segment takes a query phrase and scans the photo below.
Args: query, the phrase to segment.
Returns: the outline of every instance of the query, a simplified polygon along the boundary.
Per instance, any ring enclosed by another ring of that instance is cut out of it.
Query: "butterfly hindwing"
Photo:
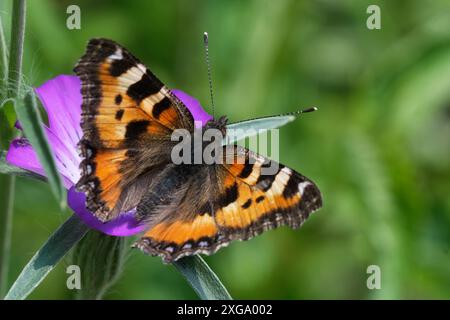
[[[292,228],[299,228],[309,215],[322,206],[322,201],[320,191],[314,183],[294,170],[239,146],[235,146],[236,157],[237,161],[232,164],[225,164],[220,167],[223,177],[224,194],[233,195],[227,197],[215,214],[215,218],[219,227],[226,233],[234,234],[231,238],[246,240],[261,233],[266,230],[272,229],[282,225],[286,225]]]
[[[75,71],[82,83],[82,120],[83,138],[80,144],[82,160],[82,177],[76,186],[87,194],[87,205],[101,220],[109,220],[119,213],[118,204],[127,202],[123,197],[124,190],[130,187],[138,176],[148,170],[143,164],[148,164],[152,167],[169,160],[167,152],[171,134],[177,128],[193,129],[193,118],[181,101],[176,97],[136,58],[124,48],[111,40],[101,39],[91,39],[88,44],[86,52],[77,65]]]
[[[322,206],[322,201],[320,192],[314,183],[305,177],[291,169],[252,152],[240,146],[233,146],[234,162],[230,164],[217,165],[208,173],[214,177],[210,180],[202,178],[203,184],[196,184],[195,194],[203,194],[210,191],[210,198],[196,201],[194,208],[186,210],[179,210],[165,215],[175,217],[154,224],[135,245],[145,252],[154,255],[160,255],[167,263],[185,256],[199,253],[211,254],[234,240],[247,240],[265,231],[284,225],[294,228],[300,227],[310,214]],[[267,174],[261,168],[274,167],[273,173]],[[195,198],[184,196],[185,201],[192,202]],[[182,201],[177,207],[184,206]]]

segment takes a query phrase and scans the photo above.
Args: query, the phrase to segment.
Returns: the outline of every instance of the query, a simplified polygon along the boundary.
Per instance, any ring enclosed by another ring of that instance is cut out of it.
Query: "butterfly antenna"
[[[310,107],[312,108],[309,108],[298,111],[298,113],[306,113],[313,112],[318,110],[318,108],[314,107]]]
[[[215,111],[214,102],[213,90],[211,73],[211,69],[209,57],[209,42],[208,33],[206,32],[204,32],[204,39],[205,55],[207,67],[210,96],[211,101],[213,118],[214,118],[215,113],[213,112]]]

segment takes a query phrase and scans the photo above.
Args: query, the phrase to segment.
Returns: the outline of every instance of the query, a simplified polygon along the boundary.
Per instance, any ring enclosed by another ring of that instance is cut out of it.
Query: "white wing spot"
[[[192,247],[191,243],[186,243],[183,247],[183,249],[188,249],[192,248]]]
[[[173,253],[174,249],[172,246],[167,247],[165,248],[166,252]]]
[[[110,59],[115,60],[122,60],[123,58],[122,51],[119,47],[115,52],[115,53],[109,56]]]
[[[137,64],[137,68],[139,69],[144,73],[146,73],[146,69],[147,70],[145,66],[146,65],[141,64]]]
[[[200,241],[198,245],[200,246],[198,247],[207,247],[208,246],[208,242],[204,241]]]
[[[308,181],[304,181],[300,183],[299,182],[298,188],[300,195],[303,195],[303,193],[306,187],[312,184]]]
[[[286,167],[285,167],[280,171],[282,171],[287,174],[289,175],[293,172],[292,171],[290,168]]]
[[[276,175],[274,182],[272,184],[271,189],[267,192],[275,196],[282,194],[287,184],[292,172],[289,168],[285,167]]]

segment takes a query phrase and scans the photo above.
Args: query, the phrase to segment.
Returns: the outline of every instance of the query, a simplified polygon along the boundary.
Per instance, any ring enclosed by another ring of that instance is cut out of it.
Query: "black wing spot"
[[[159,119],[160,116],[162,112],[163,112],[169,108],[170,108],[171,104],[172,104],[169,98],[168,97],[164,97],[161,101],[157,103],[153,106],[152,113],[154,118]]]
[[[245,179],[246,178],[252,173],[253,165],[253,163],[246,162],[244,165],[244,167],[240,173],[239,173],[238,177],[241,178]]]
[[[223,195],[219,201],[220,205],[221,208],[225,207],[231,203],[232,203],[237,200],[238,196],[238,187],[236,183],[233,184],[233,185],[225,190],[225,194]]]
[[[256,183],[264,192],[268,191],[271,187],[275,179],[279,172],[283,169],[284,165],[279,164],[278,166],[278,170],[275,174],[267,175],[260,175]],[[267,168],[271,167],[273,162],[272,161],[268,161],[268,162],[262,165],[262,168]]]
[[[126,139],[133,140],[138,139],[140,135],[146,131],[150,123],[150,121],[146,120],[141,120],[137,121],[133,121],[129,123],[126,127],[126,131],[125,136]]]
[[[162,85],[153,80],[146,74],[144,74],[139,81],[129,86],[127,90],[127,95],[133,99],[139,104],[142,100],[151,95],[158,93],[162,87]]]
[[[294,196],[299,192],[298,187],[300,180],[295,174],[292,174],[289,178],[289,179],[283,191],[283,196],[288,199]]]
[[[252,203],[252,199],[248,199],[241,207],[244,209],[246,209],[250,207]]]
[[[126,72],[134,66],[135,66],[134,62],[131,60],[126,59],[122,59],[120,60],[114,60],[111,64],[109,70],[110,74],[115,77],[119,77],[120,76],[124,73]]]
[[[276,175],[260,175],[260,177],[258,179],[256,184],[264,191],[266,192],[267,191],[271,188],[272,184],[275,179]]]
[[[260,196],[258,197],[257,197],[255,201],[258,203],[262,202],[265,198],[264,196]]]
[[[117,95],[116,95],[115,99],[115,103],[116,105],[120,105],[122,101],[122,96],[123,95],[119,94]]]
[[[116,112],[115,117],[115,119],[119,121],[122,119],[124,113],[124,109],[120,109]]]

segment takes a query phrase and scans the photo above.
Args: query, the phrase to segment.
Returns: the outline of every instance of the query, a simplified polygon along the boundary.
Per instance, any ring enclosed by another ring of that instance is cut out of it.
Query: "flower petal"
[[[60,75],[46,82],[35,90],[48,115],[49,123],[49,128],[64,142],[70,143],[74,147],[73,150],[76,154],[76,146],[82,136],[82,132],[80,123],[81,119],[81,106],[82,102],[81,89],[81,82],[78,77],[67,75]]]
[[[51,130],[44,126],[48,141],[53,151],[58,171],[62,175],[67,178],[71,181],[71,185],[73,185],[78,181],[80,177],[80,173],[79,166],[81,160],[79,156],[73,146],[67,143],[67,141],[62,140],[55,131]]]
[[[84,193],[77,192],[73,186],[68,193],[68,205],[87,225],[96,230],[112,236],[130,236],[144,231],[146,228],[146,224],[140,224],[134,217],[136,211],[132,210],[126,213],[121,213],[119,217],[111,221],[104,223],[97,219],[91,212],[87,210],[85,205],[86,197]]]
[[[38,174],[44,176],[46,176],[45,172],[41,165],[35,152],[30,144],[27,139],[23,138],[17,138],[12,141],[9,149],[6,155],[6,161],[10,164],[15,166]],[[61,172],[61,168],[64,168],[59,159],[56,159],[58,170],[61,174],[63,178],[63,183],[68,190],[73,184],[71,176],[67,176],[67,171]]]
[[[47,113],[49,121],[49,127],[44,126],[49,142],[55,155],[58,170],[63,177],[65,187],[69,189],[68,196],[68,204],[81,219],[92,228],[109,235],[116,236],[130,236],[146,230],[146,225],[139,222],[135,219],[135,210],[120,214],[117,219],[104,223],[97,219],[91,212],[86,209],[86,195],[76,191],[74,185],[78,180],[80,175],[79,166],[81,160],[78,154],[77,145],[82,136],[82,131],[80,126],[82,97],[81,92],[81,82],[77,76],[61,75],[46,82],[35,90]],[[20,138],[13,141],[5,159],[13,165],[42,175],[46,175],[32,147],[25,138]],[[171,91],[185,104],[193,116],[194,120],[204,125],[213,118],[201,107],[199,101],[180,90]],[[20,123],[16,123],[16,127],[21,130]]]
[[[24,138],[16,138],[11,142],[10,147],[6,155],[6,161],[10,164],[15,166],[38,174],[43,176],[45,175],[44,170],[38,160],[37,156],[32,147],[30,143]]]
[[[213,117],[206,112],[202,107],[198,100],[180,90],[175,89],[170,91],[184,103],[187,108],[188,108],[194,119],[194,121],[198,121],[202,123],[203,127],[208,121],[213,119]]]

